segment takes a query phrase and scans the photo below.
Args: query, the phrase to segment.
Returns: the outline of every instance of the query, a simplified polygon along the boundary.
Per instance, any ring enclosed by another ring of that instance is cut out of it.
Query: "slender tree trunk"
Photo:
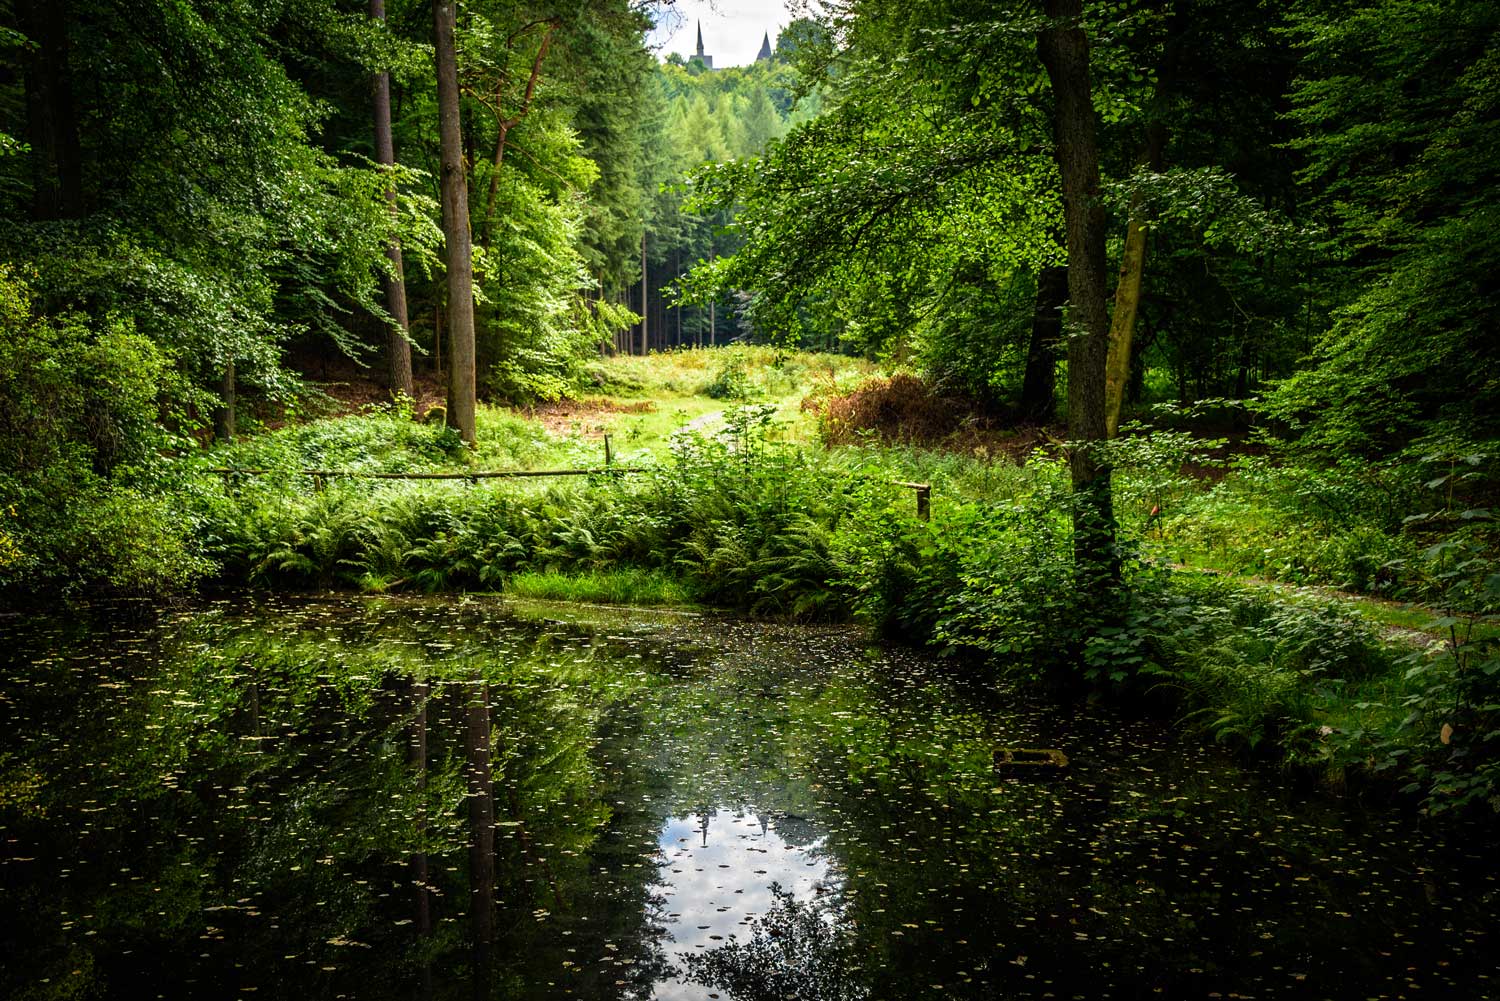
[[[236,379],[234,362],[230,361],[226,365],[221,379],[220,392],[220,406],[214,410],[213,417],[216,441],[229,442],[233,440],[236,426]]]
[[[1067,241],[1070,333],[1067,350],[1070,462],[1074,501],[1074,544],[1077,567],[1085,582],[1109,589],[1119,578],[1109,466],[1101,462],[1093,445],[1106,438],[1105,379],[1109,340],[1109,321],[1107,309],[1105,212],[1099,198],[1100,178],[1095,116],[1091,94],[1088,39],[1081,26],[1082,0],[1046,0],[1046,16],[1053,21],[1038,34],[1038,51],[1053,88],[1056,153],[1062,180]]]
[[[37,220],[76,218],[83,214],[82,157],[71,87],[68,34],[68,0],[20,0],[17,12],[22,30],[33,44],[24,54],[24,86],[32,179],[32,216]]]
[[[640,352],[643,356],[649,353],[648,330],[649,304],[646,241],[646,234],[643,228],[641,239],[641,265],[642,269],[641,290],[642,299],[640,345]]]
[[[1146,228],[1138,195],[1133,195],[1130,204],[1130,214],[1121,263],[1120,273],[1114,296],[1114,309],[1111,317],[1106,372],[1106,427],[1108,436],[1112,438],[1117,435],[1126,382],[1129,375],[1132,342],[1142,290],[1146,252]]]
[[[546,22],[546,29],[534,61],[519,111],[514,117],[504,118],[501,106],[503,92],[497,91],[495,113],[497,117],[497,139],[482,222],[481,246],[485,251],[489,249],[492,231],[493,210],[497,195],[500,173],[506,151],[509,131],[513,128],[528,114],[540,76],[542,66],[550,46],[553,33],[561,23],[559,19],[554,18]],[[507,52],[511,48],[508,41]]]
[[[1121,260],[1120,276],[1116,288],[1110,326],[1108,356],[1106,366],[1106,420],[1108,437],[1116,436],[1132,359],[1132,347],[1142,293],[1147,250],[1147,221],[1144,211],[1144,198],[1137,192],[1131,196],[1127,233]],[[1148,128],[1144,164],[1154,170],[1159,169],[1165,132],[1159,121]]]
[[[387,327],[388,387],[393,394],[401,394],[408,398],[415,398],[402,253],[399,240],[392,238],[385,251],[393,273],[384,277],[386,307],[395,324]],[[390,78],[387,71],[382,70],[373,76],[373,109],[376,162],[389,168],[395,164],[391,119]],[[385,0],[369,0],[369,17],[382,23],[385,19]],[[392,217],[397,216],[396,191],[392,182],[385,192]]]
[[[1018,414],[1022,420],[1038,424],[1048,423],[1055,418],[1056,365],[1058,345],[1062,342],[1063,311],[1068,299],[1067,267],[1051,266],[1042,269],[1039,275]]]
[[[438,97],[441,152],[441,187],[445,234],[448,297],[449,363],[447,421],[469,445],[476,441],[476,409],[475,332],[471,240],[456,64],[455,31],[455,0],[434,0],[435,56]]]

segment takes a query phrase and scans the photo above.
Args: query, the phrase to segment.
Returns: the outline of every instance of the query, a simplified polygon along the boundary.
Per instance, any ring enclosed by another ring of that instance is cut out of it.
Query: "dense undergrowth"
[[[377,415],[306,427],[215,454],[287,469],[283,475],[199,480],[188,505],[203,552],[226,583],[274,587],[508,591],[522,596],[662,604],[693,603],[803,619],[858,619],[886,638],[930,646],[972,669],[1169,706],[1187,726],[1256,753],[1274,751],[1336,783],[1387,773],[1436,811],[1495,799],[1500,659],[1492,623],[1500,598],[1489,519],[1455,475],[1483,483],[1487,458],[1449,463],[1443,477],[1423,465],[1330,469],[1250,457],[1212,483],[1181,472],[1207,446],[1183,433],[1138,433],[1112,446],[1126,570],[1125,586],[1102,597],[1097,583],[1076,579],[1063,460],[1035,452],[1024,465],[920,449],[862,445],[826,451],[771,441],[771,406],[732,409],[723,435],[685,434],[642,473],[561,480],[439,483],[333,480],[318,489],[292,469],[324,463],[342,468],[453,468],[472,461],[446,432]],[[1425,601],[1443,612],[1436,631],[1384,639],[1369,618],[1327,593],[1283,590],[1182,564],[1183,560],[1297,583],[1318,582]],[[524,422],[493,414],[486,461],[524,462],[563,459]],[[932,520],[919,520],[911,492],[898,481],[933,483]]]
[[[450,431],[392,412],[312,422],[170,462],[147,463],[150,488],[100,481],[164,514],[151,521],[130,501],[132,534],[118,538],[106,518],[86,530],[99,548],[52,579],[33,560],[28,583],[63,591],[105,582],[120,590],[156,590],[207,577],[229,586],[436,591],[490,590],[531,597],[644,604],[698,604],[801,619],[860,620],[884,638],[930,646],[972,669],[1169,706],[1187,726],[1254,752],[1272,750],[1339,783],[1385,772],[1436,810],[1499,800],[1500,664],[1494,619],[1500,600],[1493,525],[1484,502],[1493,459],[1472,451],[1437,452],[1408,462],[1334,467],[1249,456],[1204,479],[1214,446],[1183,432],[1135,432],[1111,445],[1126,576],[1117,591],[1076,579],[1064,459],[1035,450],[1026,462],[871,443],[828,449],[777,442],[774,404],[731,408],[722,434],[679,434],[669,451],[635,457],[644,472],[563,479],[422,481],[309,478],[301,470],[397,471],[598,465],[597,442],[553,437],[506,411],[484,410],[479,452],[467,451]],[[1443,615],[1434,628],[1391,642],[1342,599],[1305,590],[1279,590],[1223,571],[1297,584],[1318,583],[1427,603]],[[933,484],[932,519],[919,520],[908,481]],[[220,468],[271,470],[258,475],[218,475]],[[167,540],[142,539],[145,525]]]

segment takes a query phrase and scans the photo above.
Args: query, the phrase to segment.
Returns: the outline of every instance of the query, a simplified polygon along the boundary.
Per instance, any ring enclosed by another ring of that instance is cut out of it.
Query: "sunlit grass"
[[[626,568],[617,570],[570,573],[558,571],[535,571],[515,574],[506,581],[503,590],[504,596],[525,599],[644,606],[689,606],[694,603],[692,593],[683,581],[656,570]]]

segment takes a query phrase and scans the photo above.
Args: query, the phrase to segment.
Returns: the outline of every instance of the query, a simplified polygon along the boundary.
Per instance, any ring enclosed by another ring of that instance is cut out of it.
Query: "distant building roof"
[[[768,60],[772,58],[773,52],[769,39],[768,33],[764,33],[762,45],[756,58],[757,62]]]

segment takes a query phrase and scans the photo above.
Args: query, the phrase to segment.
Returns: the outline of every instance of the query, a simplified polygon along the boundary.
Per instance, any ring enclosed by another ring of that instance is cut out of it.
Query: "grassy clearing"
[[[502,592],[506,598],[651,607],[693,607],[695,598],[683,581],[660,570],[625,568],[621,569],[578,573],[557,571],[528,571],[515,574],[505,581]]]
[[[1034,451],[1023,465],[1005,457],[868,443],[826,449],[794,422],[778,422],[798,397],[772,398],[782,376],[768,351],[760,368],[740,366],[731,349],[611,360],[617,383],[632,375],[657,408],[644,413],[579,407],[586,421],[611,420],[620,457],[648,467],[635,476],[466,483],[335,481],[318,491],[295,473],[225,484],[209,477],[194,496],[192,512],[225,579],[292,587],[353,586],[378,592],[503,591],[508,598],[666,607],[702,605],[804,619],[860,619],[880,635],[931,646],[1022,680],[1065,680],[1117,695],[1168,694],[1185,727],[1229,744],[1276,753],[1336,780],[1374,767],[1439,791],[1469,772],[1437,768],[1450,745],[1436,741],[1440,726],[1476,741],[1481,724],[1465,721],[1472,654],[1428,641],[1446,638],[1425,609],[1337,592],[1335,585],[1404,588],[1413,596],[1439,595],[1447,568],[1478,566],[1428,551],[1404,526],[1421,486],[1379,470],[1333,472],[1248,461],[1214,483],[1183,474],[1201,442],[1173,432],[1124,438],[1110,447],[1128,587],[1110,596],[1075,578],[1067,465],[1059,456]],[[369,469],[462,468],[468,465],[595,466],[602,450],[586,426],[555,433],[514,413],[484,408],[479,450],[470,453],[446,430],[381,413],[312,423],[212,453],[287,470],[319,465]],[[722,411],[742,429],[734,442],[709,433],[667,444],[685,422]],[[892,481],[932,483],[931,521],[918,520],[912,495]],[[737,399],[700,393],[726,372],[743,380]],[[1217,561],[1228,573],[1173,569],[1184,557],[1197,567]],[[1475,658],[1496,633],[1486,624],[1475,635]],[[782,359],[806,376],[814,363]]]

